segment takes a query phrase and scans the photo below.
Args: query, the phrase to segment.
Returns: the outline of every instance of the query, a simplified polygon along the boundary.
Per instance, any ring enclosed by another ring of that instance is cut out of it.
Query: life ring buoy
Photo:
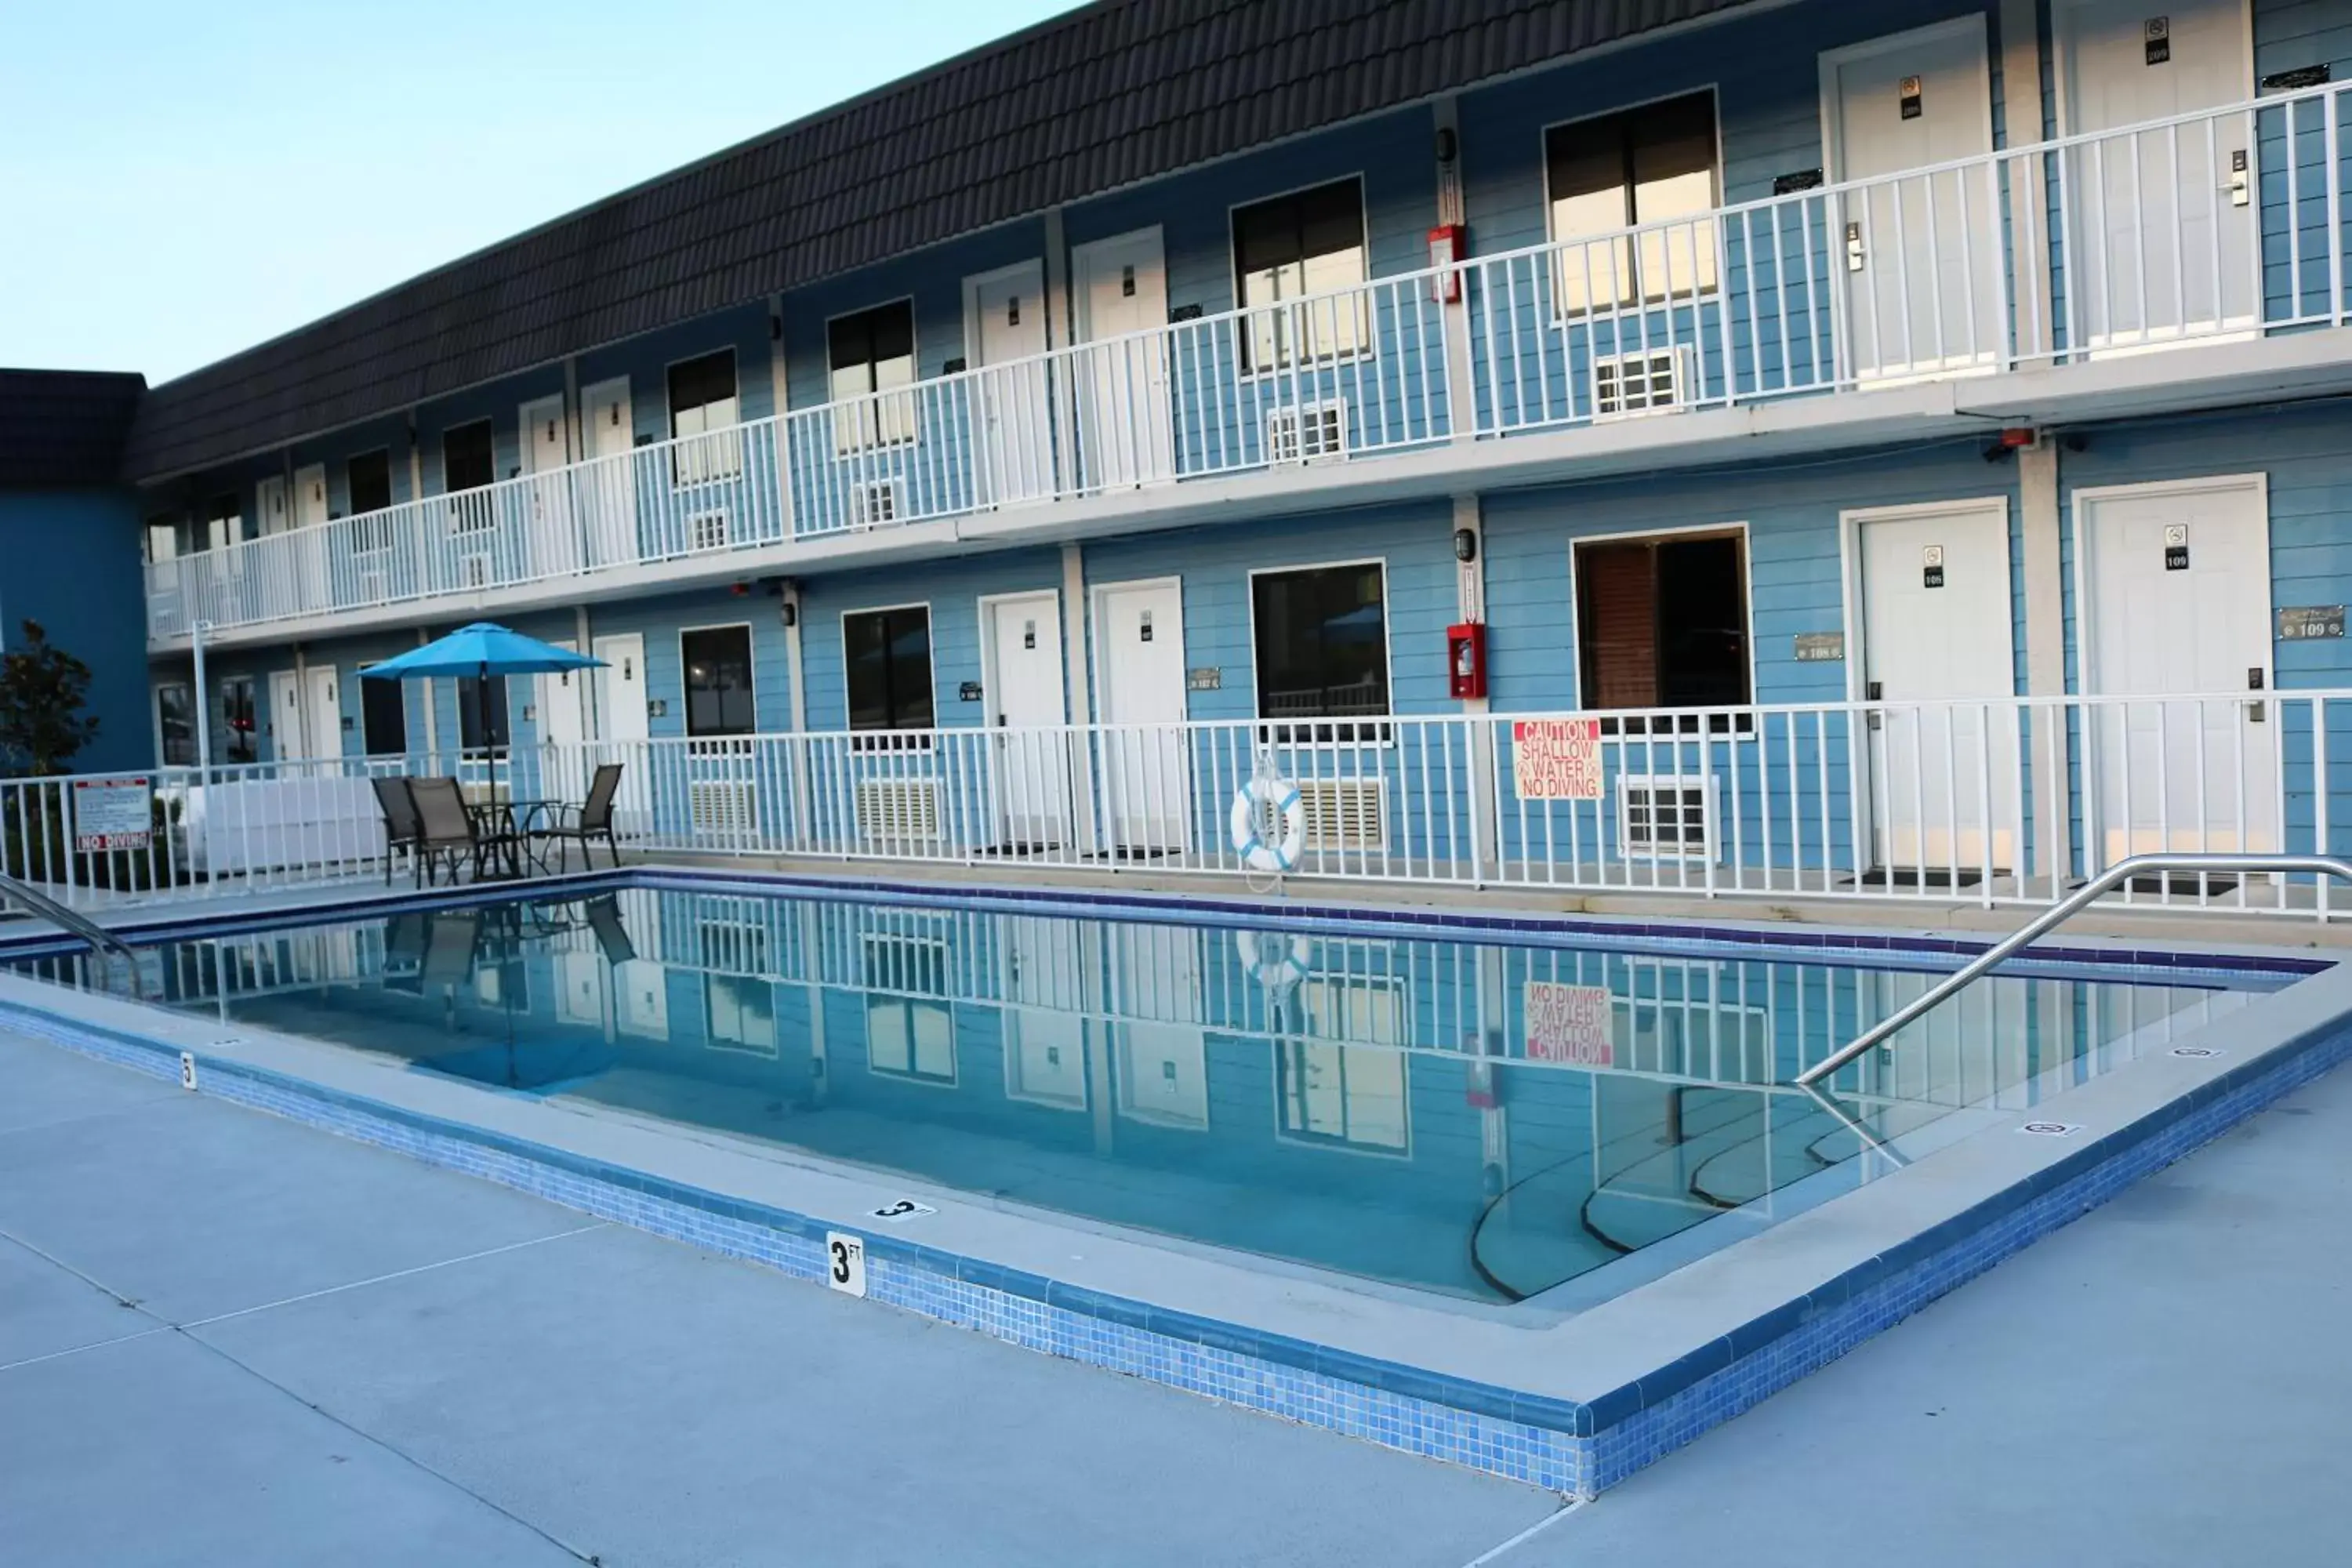
[[[1276,873],[1286,872],[1296,868],[1305,847],[1306,814],[1300,789],[1288,780],[1259,775],[1243,785],[1235,794],[1229,815],[1229,836],[1233,847],[1249,868]],[[1278,844],[1268,844],[1259,834],[1260,805],[1270,804],[1281,818],[1282,837]]]
[[[1234,934],[1235,952],[1242,964],[1261,985],[1270,992],[1284,993],[1312,973],[1313,944],[1305,935],[1293,936],[1286,946],[1277,935],[1238,930]]]

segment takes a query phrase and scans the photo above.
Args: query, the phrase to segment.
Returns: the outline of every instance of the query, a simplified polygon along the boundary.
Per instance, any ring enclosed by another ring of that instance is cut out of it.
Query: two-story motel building
[[[1111,857],[1219,847],[1234,760],[1206,774],[1181,744],[1020,752],[974,821],[951,776],[955,731],[1231,721],[1234,744],[1349,751],[1312,805],[1314,846],[1444,857],[1412,781],[1470,770],[1416,721],[1618,709],[1620,799],[1553,860],[1646,850],[1719,862],[1833,859],[1963,887],[2093,843],[2302,844],[2326,804],[2279,785],[2327,723],[2245,691],[2337,685],[2352,570],[2346,137],[2331,68],[2352,52],[2352,0],[1337,0],[1315,6],[1133,0],[1088,7],[615,196],[144,394],[122,441],[107,525],[142,541],[147,712],[109,718],[178,766],[208,733],[215,765],[579,742],[725,772],[753,736],[845,736],[796,753],[794,789],[826,795],[825,770],[865,770],[842,832]],[[595,653],[595,679],[402,687],[356,679],[368,663],[483,616]],[[692,826],[754,836],[782,794],[695,786]],[[2195,696],[2188,719],[2116,717],[2105,781],[2088,772],[2100,698]],[[1928,704],[1873,729],[1869,743],[1841,703]],[[1733,808],[1740,774],[1790,795]]]

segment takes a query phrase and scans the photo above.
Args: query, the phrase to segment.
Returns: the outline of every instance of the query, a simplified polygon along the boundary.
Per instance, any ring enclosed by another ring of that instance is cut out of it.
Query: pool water
[[[593,1103],[888,1172],[962,1194],[1412,1289],[1488,1303],[1578,1292],[1744,1234],[1878,1173],[1913,1151],[2021,1110],[2243,1004],[2247,990],[2053,972],[1987,980],[1841,1078],[1833,1099],[1780,1086],[1937,978],[1893,968],[1672,951],[1325,935],[773,897],[629,889],[582,904],[482,906],[174,944],[151,954],[166,1005],[377,1053],[506,1091]]]

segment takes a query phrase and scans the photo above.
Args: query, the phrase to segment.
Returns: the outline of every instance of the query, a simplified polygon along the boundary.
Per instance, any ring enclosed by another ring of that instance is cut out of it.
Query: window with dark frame
[[[488,486],[495,480],[495,458],[491,420],[485,418],[446,429],[443,436],[444,490],[452,493]]]
[[[391,519],[376,515],[388,510],[393,505],[391,465],[389,449],[381,449],[350,458],[345,468],[350,513],[358,520],[352,527],[352,548],[361,553],[388,551],[392,542]]]
[[[1713,222],[1675,223],[1678,219],[1702,218],[1717,205],[1717,140],[1714,96],[1702,91],[1549,129],[1545,139],[1553,240],[1559,243],[1555,308],[1565,314],[1695,297],[1717,288],[1717,235]],[[1664,223],[1636,238],[1619,231]],[[1572,241],[1603,236],[1582,247]]]
[[[508,685],[506,677],[460,677],[457,681],[461,748],[467,751],[490,750],[508,746],[510,737]]]
[[[1744,543],[1736,533],[1579,544],[1574,562],[1581,705],[1591,710],[1741,707],[1751,701]]]
[[[681,654],[685,675],[687,733],[692,738],[751,734],[756,730],[751,630],[747,625],[688,631],[681,635]]]
[[[1369,305],[1360,294],[1327,300],[1292,310],[1262,309],[1361,284],[1368,277],[1361,183],[1351,178],[1236,208],[1232,222],[1238,300],[1246,314],[1241,348],[1244,373],[1282,367],[1301,353],[1308,361],[1331,359],[1362,353],[1370,342]]]
[[[667,381],[671,437],[680,440],[672,456],[674,482],[684,485],[732,477],[742,471],[740,435],[729,434],[715,439],[690,439],[730,430],[740,422],[740,405],[734,351],[729,348],[669,366]]]
[[[364,753],[371,756],[401,755],[408,749],[403,683],[397,680],[362,679],[359,683],[362,692]]]
[[[1280,721],[1385,717],[1391,711],[1382,569],[1377,563],[1256,574],[1251,580],[1258,717]],[[1360,742],[1386,738],[1387,726],[1375,724],[1283,724],[1271,727],[1276,743],[1313,741]]]
[[[255,679],[249,676],[233,676],[223,679],[220,685],[222,723],[226,760],[232,764],[256,763],[258,759]]]
[[[155,692],[160,745],[160,763],[165,767],[194,765],[198,760],[195,744],[192,688],[187,684],[175,682],[159,686]]]
[[[912,441],[916,433],[915,404],[910,389],[917,380],[912,302],[898,300],[834,319],[827,325],[828,390],[831,399],[838,405],[833,418],[836,449],[847,452],[867,447]]]
[[[388,510],[393,504],[391,461],[388,448],[353,456],[347,463],[347,488],[350,510],[353,516]]]
[[[928,731],[935,722],[928,608],[916,606],[851,614],[843,619],[850,729],[854,731]],[[912,744],[929,743],[918,736]]]

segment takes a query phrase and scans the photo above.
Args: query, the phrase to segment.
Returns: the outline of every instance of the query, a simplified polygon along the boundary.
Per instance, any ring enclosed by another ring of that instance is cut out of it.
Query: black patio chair
[[[600,840],[606,844],[614,868],[620,864],[614,826],[614,805],[623,772],[622,763],[611,763],[597,766],[583,803],[578,806],[562,805],[554,806],[555,817],[550,825],[531,830],[532,839],[555,841],[558,870],[562,870],[566,851],[563,846],[574,841],[581,844],[585,868],[593,868],[592,843]]]
[[[411,859],[413,868],[418,865],[418,843],[422,837],[422,824],[410,792],[410,781],[404,776],[377,777],[371,781],[383,816],[387,842],[385,859],[385,885],[391,884],[395,855],[405,850]]]
[[[453,883],[459,879],[460,866],[470,866],[478,877],[487,858],[503,855],[512,863],[523,842],[520,835],[484,827],[475,814],[468,810],[457,781],[446,777],[411,779],[410,790],[422,826],[417,844],[420,875],[430,879],[444,863],[449,867]]]
[[[609,896],[590,901],[586,907],[588,923],[608,964],[614,967],[634,961],[638,954],[625,929],[616,899]]]
[[[472,977],[481,930],[481,919],[478,910],[436,912],[429,918],[427,943],[419,966],[418,981],[428,996],[436,988],[462,985]]]

